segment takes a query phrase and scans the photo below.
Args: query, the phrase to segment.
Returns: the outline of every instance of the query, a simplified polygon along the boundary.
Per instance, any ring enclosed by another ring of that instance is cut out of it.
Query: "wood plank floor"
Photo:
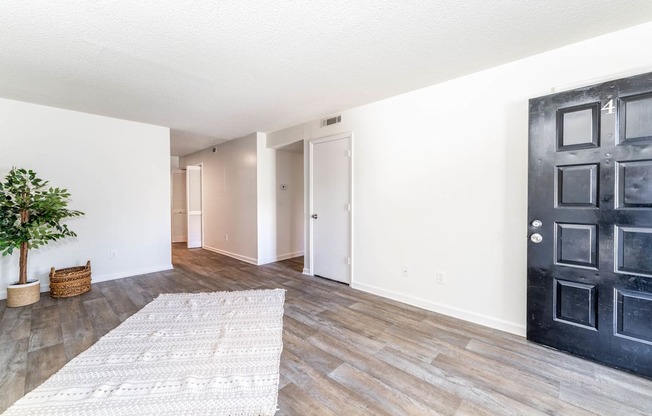
[[[365,293],[331,281],[301,275],[302,258],[257,267],[200,249],[190,250],[174,244],[173,253],[174,270],[95,284],[91,292],[71,299],[53,299],[44,293],[39,303],[23,308],[6,308],[6,301],[0,301],[0,411],[37,386],[67,362],[161,293],[280,288],[286,289],[284,335],[278,415],[652,415],[652,381],[586,361],[533,344],[519,337],[437,314]]]

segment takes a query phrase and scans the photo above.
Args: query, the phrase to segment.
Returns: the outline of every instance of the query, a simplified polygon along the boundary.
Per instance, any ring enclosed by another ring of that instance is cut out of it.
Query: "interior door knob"
[[[317,214],[313,214],[312,213],[311,218],[316,219],[318,218],[318,215]]]

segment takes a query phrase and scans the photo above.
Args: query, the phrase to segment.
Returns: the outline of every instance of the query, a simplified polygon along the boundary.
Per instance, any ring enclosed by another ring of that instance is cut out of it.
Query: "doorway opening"
[[[171,243],[187,243],[187,218],[186,171],[181,169],[174,169],[171,173],[171,230],[172,232]]]
[[[304,146],[304,142],[301,140],[276,149],[276,246],[276,251],[280,254],[279,259],[291,263],[293,268],[302,271],[305,267],[304,263],[305,241],[305,215]]]
[[[189,248],[197,248],[203,246],[202,188],[202,165],[188,166],[184,169],[171,169],[171,243],[184,243]]]
[[[190,165],[186,166],[187,223],[187,248],[200,248],[203,246],[202,193],[202,166],[201,165]]]

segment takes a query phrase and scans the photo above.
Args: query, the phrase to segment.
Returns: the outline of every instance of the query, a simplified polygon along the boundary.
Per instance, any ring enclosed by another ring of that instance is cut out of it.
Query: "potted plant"
[[[28,282],[27,277],[27,269],[28,251],[65,237],[77,235],[69,229],[67,225],[60,222],[65,218],[83,216],[82,212],[67,209],[68,199],[70,195],[66,189],[48,187],[48,182],[37,177],[34,171],[13,167],[0,185],[0,251],[3,256],[12,254],[15,249],[19,249],[19,281],[7,287],[7,306],[14,307],[22,306],[37,302],[40,296],[40,283],[38,279]]]

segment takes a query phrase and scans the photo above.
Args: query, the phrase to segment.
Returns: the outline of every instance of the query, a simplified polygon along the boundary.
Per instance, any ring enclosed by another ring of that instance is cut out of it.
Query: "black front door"
[[[530,100],[529,127],[529,171],[527,339],[652,378],[652,74],[645,74]]]

